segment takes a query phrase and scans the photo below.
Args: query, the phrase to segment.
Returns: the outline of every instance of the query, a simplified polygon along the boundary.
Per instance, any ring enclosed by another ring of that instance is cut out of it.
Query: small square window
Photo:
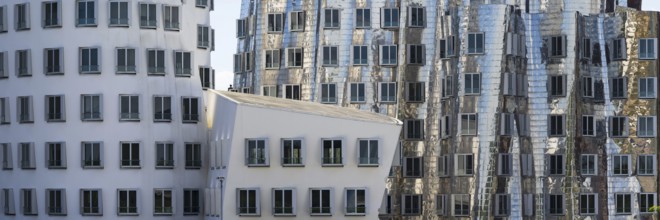
[[[353,65],[368,65],[368,46],[353,46]]]
[[[355,12],[355,28],[362,29],[370,28],[371,26],[371,13],[370,9],[361,8],[357,8]]]
[[[460,119],[459,130],[461,135],[477,135],[477,114],[475,113],[467,113],[463,114],[459,114]]]
[[[655,137],[656,135],[656,120],[655,116],[639,116],[638,118],[637,131],[637,136],[640,137]]]
[[[484,33],[468,33],[468,47],[467,54],[483,54],[484,52],[484,43],[485,45]]]
[[[549,135],[552,136],[556,137],[559,136],[565,136],[566,124],[565,115],[549,115],[549,124],[548,122],[549,129],[548,127]]]
[[[303,11],[293,11],[295,12],[290,12],[290,31],[295,32],[300,31],[304,31],[305,23],[305,12]]]
[[[612,43],[613,44],[612,49],[612,59],[615,60],[625,60],[627,57],[626,39],[625,38],[621,38],[619,39],[614,39]]]
[[[380,65],[387,66],[394,66],[398,64],[397,59],[398,53],[397,46],[395,45],[381,45],[380,48]]]
[[[564,215],[564,195],[560,194],[550,194],[548,199],[548,210],[550,215]]]
[[[109,26],[112,27],[128,27],[129,25],[129,2],[127,1],[112,1],[108,4],[110,4],[110,17]],[[155,15],[155,10],[154,13]]]
[[[639,88],[638,86],[639,92],[639,98],[642,99],[648,98],[652,99],[656,98],[656,81],[658,80],[654,77],[650,77],[646,78],[640,78],[639,81]]]
[[[454,165],[456,170],[455,171],[455,175],[458,176],[470,176],[474,175],[474,163],[473,158],[475,157],[471,154],[456,154],[455,156]]]
[[[326,66],[337,66],[338,64],[338,47],[336,46],[323,46],[322,51],[323,49],[323,65]]]
[[[479,95],[480,93],[481,83],[480,74],[476,73],[467,73],[463,76],[465,76],[464,85],[464,89],[465,95]]]
[[[399,12],[398,8],[385,8],[381,9],[381,27],[384,28],[398,28],[399,26]]]
[[[413,195],[409,194],[404,194],[402,197],[402,203],[401,214],[404,215],[408,216],[417,215],[421,215],[422,211],[422,195],[416,194]]]
[[[380,85],[380,101],[383,103],[391,103],[396,102],[397,94],[397,86],[396,82],[381,82]]]
[[[300,90],[300,85],[294,85],[288,84],[290,85],[284,85],[284,98],[289,99],[295,100],[299,100],[301,99]]]
[[[612,155],[612,169],[613,175],[621,175],[626,176],[630,175],[631,171],[631,166],[632,162],[630,158],[630,155]]]
[[[280,51],[279,49],[275,49],[273,50],[265,50],[265,68],[268,69],[279,69],[281,60],[280,59]]]
[[[580,165],[580,169],[581,175],[585,176],[590,175],[597,175],[598,173],[598,155],[594,154],[582,154],[584,155],[580,155],[580,162],[579,160]]]
[[[653,38],[644,38],[639,40],[639,59],[644,59],[642,60],[651,59],[656,59],[657,55],[656,49],[656,45],[657,39]]]
[[[323,146],[322,157],[323,158],[322,162],[323,166],[342,166],[343,164],[343,155],[342,140],[336,139],[323,139],[322,142]]]
[[[353,103],[362,103],[366,102],[365,91],[365,84],[363,83],[350,83],[350,102]]]
[[[287,48],[287,67],[292,68],[298,68],[303,66],[303,48]]]
[[[246,161],[246,166],[269,166],[269,152],[266,139],[246,139],[245,153]]]
[[[587,194],[580,194],[579,200],[580,206],[580,214],[583,215],[596,215],[597,213],[598,201],[597,196],[598,198],[598,194],[593,193],[589,193]]]
[[[565,57],[566,55],[566,36],[560,35],[562,36],[553,36],[549,37],[549,42],[550,46],[549,47],[549,56],[552,57]]]
[[[470,203],[470,199],[471,195],[467,194],[456,194],[452,195],[452,201],[453,211],[452,215],[455,216],[469,216],[470,214],[470,207],[471,207]]]
[[[657,164],[655,155],[639,155],[637,163],[637,171],[638,175],[656,175],[656,164]]]
[[[423,45],[408,45],[407,58],[408,56],[408,64],[415,65],[424,65],[425,61],[425,46]]]
[[[262,95],[265,96],[274,97],[278,97],[279,95],[278,88],[279,90],[278,86],[274,85],[266,85],[262,87]]]
[[[302,139],[282,139],[282,166],[304,166],[303,159],[303,152]]]
[[[340,10],[338,9],[325,9],[324,12],[324,28],[327,29],[338,29],[340,26]]]
[[[611,98],[616,99],[623,99],[627,98],[627,78],[625,77],[616,77],[618,78],[614,78],[610,79],[611,91]]]
[[[615,194],[615,214],[619,215],[622,214],[632,214],[632,194],[628,194],[627,193],[623,194]]]
[[[408,140],[422,140],[424,137],[424,120],[422,119],[407,119],[409,120],[404,120],[404,138]]]
[[[379,166],[379,141],[375,139],[359,139],[358,142],[359,152],[358,150],[359,166]]]
[[[337,103],[336,83],[322,83],[321,86],[321,103]],[[351,99],[353,99],[353,96],[351,96]]]
[[[627,137],[628,135],[628,118],[624,116],[614,116],[609,119],[610,127],[609,125],[610,131],[610,137]]]
[[[334,203],[332,194],[334,190],[326,188],[310,188],[310,205],[309,203],[310,211],[312,216],[327,216],[332,215],[332,204]]]
[[[102,196],[102,189],[81,189],[80,192],[80,211],[83,216],[103,216],[102,201],[103,201]]]
[[[409,13],[408,20],[408,26],[411,27],[424,27],[425,25],[425,8],[421,7],[409,7],[408,10],[408,15]]]

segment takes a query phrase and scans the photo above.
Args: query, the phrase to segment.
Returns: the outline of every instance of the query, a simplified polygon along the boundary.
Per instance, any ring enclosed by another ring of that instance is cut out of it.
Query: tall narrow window
[[[338,65],[338,47],[336,46],[323,46],[323,65],[326,66],[334,66]]]
[[[332,211],[332,202],[333,204],[332,195],[332,189],[321,189],[312,188],[310,191],[310,201],[311,215],[331,215]]]
[[[334,83],[322,83],[321,86],[321,103],[337,103],[336,84]]]
[[[499,154],[498,155],[498,175],[505,176],[512,175],[512,165],[513,167],[512,158],[512,154],[501,153]]]
[[[258,215],[260,214],[260,189],[254,189],[238,188],[236,194],[237,198],[236,204],[239,216],[243,216]]]
[[[294,32],[299,31],[304,31],[305,23],[305,12],[303,11],[295,11],[290,13],[290,31]]]
[[[425,46],[423,45],[408,45],[407,58],[408,56],[408,64],[415,65],[424,65],[425,59]]]
[[[454,194],[452,196],[453,212],[453,216],[469,216],[470,212],[470,199],[471,195],[467,194]]]
[[[103,168],[103,147],[101,142],[82,142],[82,164],[83,168]]]
[[[157,168],[161,168],[170,169],[174,167],[174,144],[170,142],[156,142],[156,163],[155,167]]]
[[[621,38],[617,39],[614,39],[612,43],[612,56],[613,60],[622,60],[626,59],[627,55],[626,42],[625,38]]]
[[[342,140],[338,140],[326,139],[324,141],[323,139],[322,164],[325,166],[342,165],[343,163],[343,157]]]
[[[273,203],[273,214],[276,216],[290,216],[296,214],[296,206],[294,205],[296,197],[295,194],[295,190],[291,189],[273,189],[272,193]]]
[[[83,216],[99,216],[103,215],[102,194],[101,189],[80,189],[80,206],[81,210],[80,211]]]
[[[652,213],[651,208],[652,207],[657,206],[657,198],[656,200],[657,194],[655,193],[640,193],[639,196],[639,203],[640,213],[648,214]]]
[[[191,52],[181,51],[175,51],[174,53],[175,75],[178,76],[188,76],[192,75],[192,56]]]
[[[123,142],[119,145],[121,145],[121,158],[120,163],[122,168],[138,168],[141,166],[140,153],[140,143],[134,142]]]
[[[285,85],[284,98],[288,99],[299,100],[300,100],[301,96],[300,95],[300,85]]]
[[[365,92],[365,84],[363,83],[350,83],[350,102],[353,103],[362,103],[366,101]]]
[[[591,58],[592,48],[591,39],[589,38],[584,38],[582,42],[583,42],[582,49],[582,58],[589,59]]]
[[[78,0],[77,3],[77,26],[94,26],[97,24],[96,17],[96,0]]]
[[[67,166],[66,154],[66,150],[65,143],[61,142],[48,142],[46,143],[47,163],[47,167],[50,169],[65,169]]]
[[[115,26],[128,27],[129,25],[129,2],[125,1],[113,1],[111,2],[110,3],[110,17],[109,26]]]
[[[16,75],[19,77],[24,77],[31,76],[32,74],[31,69],[32,71],[31,65],[32,67],[31,60],[31,52],[28,48],[27,50],[17,50],[16,53],[15,59],[16,71]]]
[[[639,87],[638,85],[639,93],[639,98],[652,98],[650,99],[656,98],[656,84],[657,78],[653,77],[647,77],[645,78],[640,78],[639,81]]]
[[[366,8],[357,8],[359,9],[355,9],[355,28],[370,28],[371,26],[371,13],[370,9]]]
[[[5,79],[8,77],[9,73],[8,52],[0,52],[0,79]],[[0,12],[2,8],[3,7],[0,7]]]
[[[292,67],[302,67],[303,65],[303,48],[287,48],[287,67],[291,68]]]
[[[63,48],[46,48],[48,49],[44,49],[44,60],[45,74],[49,75],[54,74],[52,75],[59,74],[63,74],[63,66],[64,68],[63,61]]]
[[[100,73],[100,69],[99,48],[89,48],[83,47],[79,49],[80,57],[80,73],[84,74],[93,73]]]
[[[173,191],[170,189],[154,189],[154,215],[171,215],[174,213],[173,202]]]
[[[453,89],[453,77],[450,75],[446,75],[441,79],[442,83],[442,91],[441,97],[444,99],[451,97],[454,94]]]
[[[53,216],[65,216],[67,213],[66,194],[66,190],[64,189],[46,189],[46,210],[48,215]]]
[[[196,189],[184,189],[184,196],[183,201],[184,211],[184,215],[188,216],[193,215],[199,215],[200,213],[200,190]]]
[[[48,2],[43,2],[42,5],[42,11],[43,21],[42,26],[45,28],[61,27],[61,19],[60,21],[61,8],[58,1],[50,1]]]
[[[265,50],[265,68],[268,69],[279,69],[281,60],[280,59],[280,51],[279,49],[275,49],[273,50]]]
[[[639,59],[645,59],[643,60],[650,59],[656,59],[657,55],[656,49],[656,45],[657,39],[653,38],[642,38],[644,39],[639,39]]]
[[[62,95],[49,95],[47,96],[46,97],[46,121],[50,122],[63,121],[65,120],[64,101],[64,96]]]
[[[345,190],[345,211],[346,215],[366,215],[366,189],[350,189],[350,188]]]
[[[566,124],[565,119],[565,115],[549,115],[549,121],[548,126],[549,126],[548,130],[550,136],[564,136],[566,128],[565,127]]]
[[[34,143],[19,143],[19,147],[20,151],[19,152],[19,156],[21,160],[20,162],[22,170],[23,169],[36,169],[35,151],[34,147]]]
[[[379,153],[378,140],[372,140],[362,139],[358,141],[359,145],[359,149],[358,154],[359,162],[358,164],[362,166],[378,166],[379,162]]]
[[[169,30],[178,31],[180,28],[180,11],[179,6],[172,6],[166,5],[164,6],[163,7],[163,18],[164,28],[165,30]]]
[[[510,195],[506,194],[496,194],[495,197],[495,215],[498,216],[507,216],[510,214],[511,208],[511,201]]]
[[[593,115],[585,115],[583,116],[582,117],[582,135],[585,136],[595,136],[595,130],[596,124],[595,119]]]
[[[408,10],[408,26],[411,27],[424,27],[425,25],[425,8],[421,7],[409,7]]]
[[[381,45],[380,48],[380,64],[383,65],[397,65],[397,58],[398,54],[396,45]]]
[[[467,54],[483,54],[484,52],[484,33],[468,33],[468,49]]]
[[[610,125],[609,127],[610,129],[609,134],[610,132],[610,137],[624,137],[628,136],[628,118],[624,116],[613,116],[615,117],[610,117],[609,121]]]
[[[284,17],[283,14],[279,13],[274,13],[272,14],[268,14],[267,18],[268,32],[269,33],[278,33],[282,32],[284,24],[283,26]]]
[[[582,77],[582,93],[583,97],[588,97],[593,98],[594,96],[594,84],[593,77]]]
[[[627,98],[627,78],[625,77],[618,77],[614,78],[611,78],[610,80],[611,94],[611,98],[614,99],[623,99]]]
[[[99,121],[103,119],[102,110],[102,95],[92,95],[83,94],[81,97],[81,119],[84,121]]]
[[[381,27],[384,28],[398,28],[399,26],[399,10],[396,8],[385,8],[381,9]]]
[[[18,114],[18,122],[21,123],[31,123],[34,121],[32,96],[19,96],[18,98],[17,96]]]
[[[580,208],[580,214],[583,215],[596,215],[597,213],[598,194],[591,193],[588,193],[584,194],[580,194],[579,198]]]
[[[15,215],[16,213],[14,199],[14,194],[13,189],[9,188],[3,188],[2,190],[4,197],[2,198],[4,202],[5,206],[4,207],[4,214],[7,215]]]
[[[10,143],[0,143],[0,152],[2,155],[2,157],[0,157],[0,161],[2,166],[2,170],[12,170],[13,168],[13,160],[12,147]]]
[[[597,175],[598,171],[597,167],[598,161],[597,162],[598,155],[594,154],[584,154],[580,155],[580,162],[579,160],[580,166],[580,170],[581,174],[585,176],[588,175]]]
[[[563,36],[553,36],[549,37],[549,56],[552,57],[565,57],[566,55],[566,36],[561,35]]]
[[[168,122],[172,120],[172,112],[171,101],[171,97],[167,96],[154,96],[154,121],[159,122],[157,121],[164,122]]]
[[[148,74],[165,74],[165,52],[164,50],[156,49],[147,49],[147,70]]]
[[[353,46],[353,65],[368,65],[368,46]]]
[[[185,168],[188,169],[197,169],[201,168],[202,162],[201,157],[202,159],[201,150],[201,144],[197,143],[185,143]]]
[[[215,70],[214,70],[209,67],[199,67],[199,72],[202,88],[203,89],[215,89]]]
[[[324,12],[324,28],[327,29],[335,29],[340,27],[340,10],[338,9],[325,9]]]
[[[208,49],[210,45],[210,28],[209,26],[199,25],[197,27],[197,39],[198,37],[197,43],[197,47],[199,48]]]
[[[269,166],[269,159],[268,155],[269,155],[268,147],[265,139],[246,139],[245,146],[245,152],[246,162],[245,162],[247,166]]]
[[[562,194],[550,194],[548,199],[548,206],[547,204],[548,210],[550,215],[563,215],[564,213],[564,195]]]
[[[7,32],[8,28],[7,11],[7,6],[0,6],[0,33],[4,33]]]
[[[138,191],[134,189],[118,189],[117,192],[117,214],[120,215],[138,215],[138,208],[137,203]]]
[[[32,188],[27,189],[26,188],[22,189],[21,188],[20,198],[22,210],[22,214],[28,216],[34,216],[38,215],[37,198],[37,194],[36,189]]]
[[[447,195],[437,195],[436,198],[436,214],[439,216],[443,216],[447,215]]]
[[[282,166],[303,166],[303,158],[302,139],[282,139]]]
[[[157,27],[156,12],[156,4],[140,3],[140,14],[139,12],[140,18],[140,27],[143,28],[155,29]]]
[[[548,171],[549,175],[564,175],[565,173],[565,164],[564,155],[562,154],[554,154],[552,155],[548,155],[547,160],[548,158],[547,164],[548,162]]]
[[[512,113],[501,113],[500,122],[500,135],[507,136],[509,136],[513,134],[514,120],[514,114]]]
[[[30,7],[29,3],[22,3],[24,4],[19,4],[15,5],[14,17],[15,23],[15,27],[16,31],[27,30],[29,30],[31,25],[30,24]]]
[[[566,96],[566,76],[564,75],[552,75],[550,76],[549,77],[549,95],[551,96],[558,97],[562,97]]]
[[[117,74],[135,74],[136,72],[136,56],[135,49],[131,48],[119,48],[117,49],[116,50],[116,68]]]
[[[380,83],[380,101],[384,103],[389,103],[396,102],[397,92],[396,82],[384,82]]]
[[[190,122],[195,123],[199,121],[199,98],[195,97],[183,97],[182,100],[182,121],[185,122]]]
[[[438,175],[441,177],[445,177],[449,176],[449,161],[450,163],[449,155],[438,156],[438,165],[437,163],[438,171]]]

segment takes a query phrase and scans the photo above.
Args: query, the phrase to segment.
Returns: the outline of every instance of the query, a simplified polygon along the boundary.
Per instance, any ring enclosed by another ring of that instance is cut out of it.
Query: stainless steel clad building
[[[642,1],[608,0],[249,0],[243,0],[241,18],[237,20],[238,46],[234,59],[235,71],[234,90],[241,92],[323,103],[376,112],[395,117],[404,122],[399,151],[394,159],[390,178],[383,182],[388,188],[381,204],[380,216],[384,219],[545,219],[570,219],[589,216],[594,219],[650,219],[649,207],[658,203],[657,122],[657,73],[659,68],[657,59],[659,24],[658,13],[638,11]],[[332,216],[341,220],[345,213],[336,212]]]

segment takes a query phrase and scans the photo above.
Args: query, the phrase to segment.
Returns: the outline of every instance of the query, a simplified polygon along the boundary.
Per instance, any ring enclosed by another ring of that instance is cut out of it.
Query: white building
[[[383,200],[386,194],[385,182],[394,158],[397,147],[399,134],[402,124],[399,120],[376,113],[314,103],[229,92],[211,91],[208,95],[208,123],[211,129],[210,140],[210,161],[206,195],[206,219],[272,219],[276,216],[286,216],[290,219],[344,219],[355,216],[367,219],[377,219],[379,213],[385,213]]]
[[[212,87],[212,71],[209,66],[213,32],[210,28],[209,11],[214,7],[211,0],[111,0],[60,0],[56,1],[2,0],[0,4],[0,162],[0,219],[49,219],[59,215],[70,220],[94,215],[95,219],[115,219],[124,215],[140,218],[202,219],[201,202],[207,173],[202,158],[206,141],[205,116],[203,112],[203,87]]]

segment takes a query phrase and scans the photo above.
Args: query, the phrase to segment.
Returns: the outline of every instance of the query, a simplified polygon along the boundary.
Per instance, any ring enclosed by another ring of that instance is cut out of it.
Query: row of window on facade
[[[290,139],[286,138],[281,140],[280,146],[281,162],[282,166],[287,167],[295,167],[304,166],[309,158],[305,158],[306,152],[303,139]],[[270,166],[270,147],[267,139],[245,139],[245,165],[251,167]],[[344,157],[345,152],[349,150],[342,139],[321,139],[321,145],[322,149],[321,154],[321,162],[322,166],[344,166],[347,162]],[[379,140],[375,139],[358,139],[357,144],[357,157],[356,159],[358,166],[379,166],[380,162],[379,151]]]
[[[82,94],[80,97],[80,119],[83,121],[101,121],[104,119],[103,94]],[[119,111],[118,117],[120,121],[139,121],[146,115],[140,113],[140,95],[134,94],[128,94],[124,95],[119,95]],[[44,116],[45,122],[66,122],[65,95],[45,95]],[[173,119],[173,112],[172,97],[167,95],[154,95],[152,105],[153,110],[152,114],[154,122],[171,122]],[[197,123],[200,119],[200,103],[198,97],[181,97],[181,121],[184,123]],[[34,123],[35,117],[33,100],[32,96],[18,96],[16,99],[16,118],[18,123]],[[0,124],[11,124],[11,115],[9,97],[4,97],[0,99]]]
[[[39,201],[37,189],[33,188],[21,188],[19,191],[19,210],[16,209],[15,193],[13,188],[2,188],[4,207],[4,214],[10,216],[19,213],[25,216],[34,216],[39,215]],[[144,214],[148,210],[143,210],[142,206],[144,203],[141,197],[145,194],[139,189],[127,189],[116,189],[116,214],[119,216],[139,216]],[[103,197],[103,189],[85,188],[79,190],[79,213],[83,216],[99,216],[108,215],[107,210],[104,214],[104,210]],[[45,213],[40,213],[52,216],[68,216],[71,214],[67,204],[71,204],[73,199],[67,199],[67,190],[60,188],[48,188],[43,195],[45,198],[43,205],[45,206]],[[153,198],[153,208],[152,212],[154,216],[165,215],[169,216],[175,214],[177,199],[175,190],[171,188],[154,188],[152,196],[146,196],[147,199]],[[180,200],[183,207],[183,215],[200,215],[202,202],[201,190],[190,188],[184,188],[180,195],[184,197]]]
[[[77,0],[70,3],[75,5],[75,27],[96,27],[99,23],[100,17],[98,0]],[[135,6],[133,1],[108,1],[108,27],[130,27],[132,14],[131,8]],[[44,29],[51,28],[60,28],[63,26],[62,17],[64,15],[62,11],[63,5],[61,0],[47,1],[41,2],[41,24]],[[157,29],[159,25],[157,13],[157,4],[153,3],[139,2],[138,5],[139,27],[142,29]],[[179,31],[181,23],[181,13],[180,6],[168,5],[162,5],[161,15],[162,19],[162,29],[170,31]],[[14,29],[17,31],[31,30],[31,17],[30,2],[14,5],[13,17],[14,19]],[[0,33],[7,32],[10,21],[8,19],[8,6],[0,6]],[[205,8],[209,6],[213,9],[213,0],[196,0],[196,7]],[[206,45],[208,48],[208,37]],[[65,0],[65,4],[70,2]]]
[[[338,207],[334,207],[335,201],[335,191],[332,187],[309,188],[307,209],[310,216],[331,216],[338,211]],[[295,216],[299,214],[296,188],[271,188],[272,216]],[[343,205],[340,209],[344,214],[348,216],[352,215],[363,216],[367,214],[367,209],[369,206],[378,205],[368,200],[368,192],[367,188],[357,187],[346,187],[343,193]],[[261,205],[262,201],[260,188],[236,188],[236,214],[240,216],[260,216],[262,212]]]
[[[80,47],[78,51],[78,72],[81,74],[100,74],[102,70],[101,48],[97,47]],[[138,73],[138,57],[137,49],[133,48],[115,48],[115,70],[116,74],[134,74]],[[64,48],[48,48],[43,50],[43,73],[46,75],[62,75],[65,73],[64,52]],[[150,75],[164,75],[168,72],[166,66],[166,51],[163,49],[146,49],[146,72]],[[193,60],[192,53],[188,51],[172,51],[172,68],[175,76],[190,77],[193,73]],[[14,58],[14,69],[16,77],[31,77],[33,74],[33,56],[30,49],[16,50]],[[10,64],[9,59],[9,52],[0,52],[0,79],[9,77]],[[207,78],[211,73],[211,68],[206,66],[199,66],[200,75]]]
[[[639,214],[650,215],[654,213],[649,209],[657,204],[657,193],[631,193],[623,192],[621,193],[613,193],[614,207],[614,215],[631,215],[639,210]],[[474,196],[470,194],[442,194],[436,196],[435,201],[436,206],[435,213],[439,216],[470,216],[472,211],[471,200]],[[580,216],[587,216],[604,215],[598,210],[599,202],[606,201],[597,193],[581,193],[577,195],[579,203],[577,207]],[[568,207],[565,203],[566,194],[548,194],[543,196],[546,215],[565,215]],[[422,201],[422,195],[416,194],[405,194],[401,196],[401,215],[421,215],[423,210]],[[510,216],[512,211],[512,194],[493,194],[492,202],[494,201],[490,211],[495,216]],[[521,201],[521,213],[525,216],[533,216],[536,209],[534,198],[535,200],[535,194],[522,194]],[[387,213],[392,213],[392,198],[388,194],[387,203]]]
[[[657,156],[650,154],[638,155],[636,159],[636,172],[634,172],[633,159],[633,155],[623,154],[607,156],[612,161],[609,165],[609,171],[612,176],[629,176],[633,175],[642,176],[653,176],[657,174],[656,168],[657,162]],[[437,174],[440,178],[454,176],[465,176],[469,177],[474,175],[476,171],[474,165],[475,159],[473,154],[455,154],[453,155],[445,155],[437,157]],[[577,170],[580,175],[585,176],[603,176],[598,173],[607,172],[598,170],[600,156],[596,154],[580,154],[577,159]],[[562,154],[545,154],[544,175],[553,176],[563,176],[567,174],[566,165],[566,155]],[[403,157],[403,168],[402,173],[403,177],[412,178],[419,178],[424,177],[424,157]],[[498,176],[514,176],[513,169],[514,154],[506,153],[497,154],[496,172]],[[520,154],[520,175],[524,177],[533,177],[535,174],[535,161],[532,154]]]
[[[193,142],[184,142],[183,156],[173,142],[165,141],[154,143],[155,150],[151,150],[147,151],[146,147],[140,142],[120,142],[119,147],[119,168],[138,169],[148,165],[144,162],[149,152],[153,152],[155,164],[152,165],[157,169],[175,169],[177,155],[181,155],[182,159],[179,166],[183,166],[186,169],[200,169],[202,166],[202,159],[201,144]],[[104,146],[103,142],[81,142],[80,164],[83,169],[103,169],[106,159],[104,155]],[[49,169],[67,169],[68,165],[67,152],[67,147],[65,142],[46,142],[44,153],[45,157],[44,166]],[[33,142],[18,143],[16,156],[18,164],[21,169],[30,170],[37,169],[36,149]],[[13,170],[14,167],[12,147],[10,143],[0,143],[1,150],[2,170]]]

